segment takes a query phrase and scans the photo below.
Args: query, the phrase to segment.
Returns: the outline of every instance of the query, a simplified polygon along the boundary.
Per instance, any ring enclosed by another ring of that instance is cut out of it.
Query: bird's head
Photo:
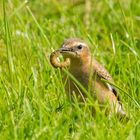
[[[71,38],[73,39],[68,39],[65,41],[64,42],[62,45],[62,48],[61,46],[60,51],[64,58],[70,58],[71,60],[71,62],[76,62],[74,63],[78,62],[77,63],[81,62],[85,63],[84,62],[88,61],[88,59],[90,55],[89,49],[86,43],[81,40],[76,38]]]

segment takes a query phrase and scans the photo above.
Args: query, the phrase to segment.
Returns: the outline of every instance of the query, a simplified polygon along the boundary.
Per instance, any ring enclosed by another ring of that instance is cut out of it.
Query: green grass
[[[16,0],[11,1],[1,0],[0,3],[0,139],[49,139],[61,139],[87,140],[95,139],[99,140],[104,139],[110,139],[115,140],[119,139],[136,140],[140,139],[140,110],[139,106],[140,102],[140,9],[140,0],[101,0],[91,0],[90,8],[86,8],[84,0],[67,1],[65,0],[32,0],[28,2]],[[110,119],[104,115],[103,111],[100,111],[96,103],[86,103],[84,107],[79,107],[78,102],[73,105],[69,102],[66,96],[60,70],[53,68],[49,61],[49,56],[53,49],[59,48],[64,40],[71,37],[77,37],[82,39],[89,44],[92,53],[109,71],[113,77],[116,85],[120,88],[119,93],[120,96],[126,111],[130,118],[129,122],[121,122],[115,115]],[[95,105],[97,109],[97,114],[93,117],[91,110],[91,106]]]

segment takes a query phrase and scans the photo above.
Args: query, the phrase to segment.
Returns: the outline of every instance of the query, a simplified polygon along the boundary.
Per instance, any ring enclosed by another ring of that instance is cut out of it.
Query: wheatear
[[[93,97],[98,100],[99,104],[106,104],[108,101],[110,108],[110,113],[115,113],[121,116],[125,116],[125,113],[120,102],[116,89],[109,83],[113,83],[114,83],[112,78],[106,69],[97,61],[91,56],[88,45],[83,41],[79,39],[75,38],[71,38],[73,39],[68,39],[63,43],[61,49],[60,47],[59,52],[63,55],[64,59],[70,58],[69,71],[75,78],[76,78]],[[82,97],[86,98],[86,96],[78,87],[72,80],[69,80],[69,83],[66,84],[66,91],[70,93],[72,97],[73,92],[74,93],[78,96],[82,96]],[[104,79],[110,82],[108,83],[106,83],[103,81],[101,80]]]

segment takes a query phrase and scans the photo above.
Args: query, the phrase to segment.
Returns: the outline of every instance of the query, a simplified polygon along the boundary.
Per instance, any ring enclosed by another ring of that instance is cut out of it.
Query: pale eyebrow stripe
[[[77,43],[73,43],[72,47],[73,46],[78,46],[79,45],[86,46],[86,44],[84,43],[79,42]],[[67,47],[65,48],[69,47],[69,44],[65,45],[64,43],[62,46],[63,47]]]
[[[85,46],[87,44],[83,43],[79,43],[78,45],[82,45]]]
[[[84,43],[80,43],[82,42],[76,44],[75,42],[74,46],[83,45],[81,46],[86,46],[86,44]]]

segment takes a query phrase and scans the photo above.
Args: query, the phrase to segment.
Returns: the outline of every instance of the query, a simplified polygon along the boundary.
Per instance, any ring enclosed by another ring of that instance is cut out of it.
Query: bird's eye
[[[78,45],[77,47],[78,49],[82,49],[83,46],[82,45]]]

